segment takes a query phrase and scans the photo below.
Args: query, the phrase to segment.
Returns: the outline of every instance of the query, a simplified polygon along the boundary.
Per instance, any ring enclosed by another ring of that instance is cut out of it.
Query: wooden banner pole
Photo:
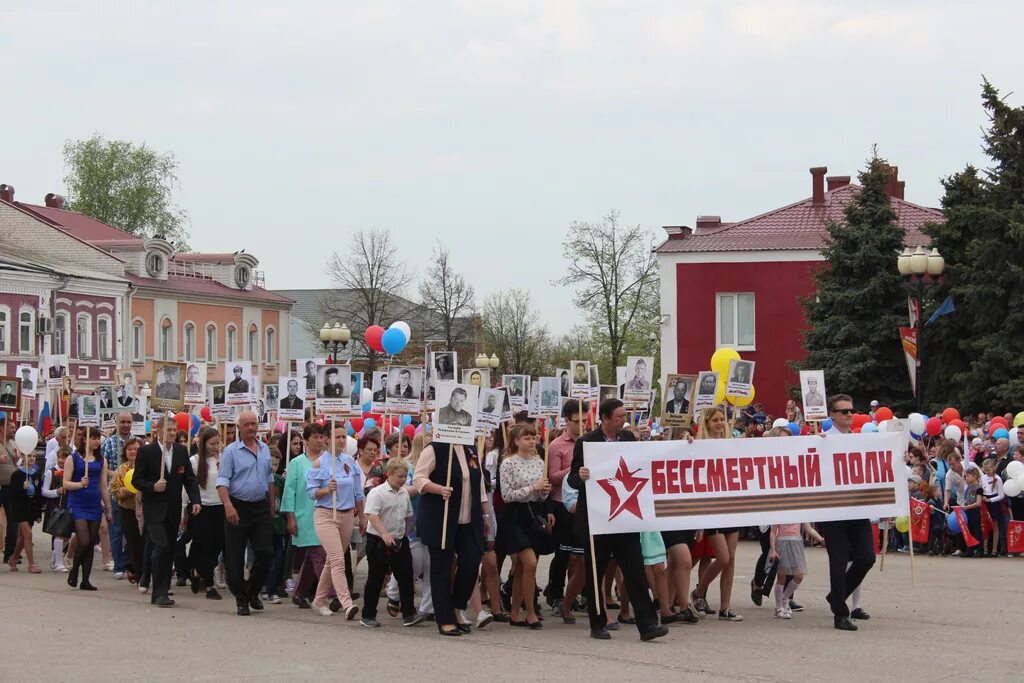
[[[882,544],[881,553],[880,568],[879,569],[880,573],[884,572],[885,563],[885,559],[887,552],[889,529],[887,525],[882,531]]]
[[[448,517],[450,501],[450,495],[445,500],[442,527],[442,531],[441,550],[447,549],[447,539]],[[449,445],[448,452],[448,457],[446,481],[446,488],[451,486],[452,466],[452,462],[455,456],[454,449],[459,447],[456,445]]]
[[[589,547],[592,567],[593,593],[598,614],[606,613],[603,598],[603,588],[599,582],[597,564],[594,536],[592,532],[589,536]],[[581,429],[582,433],[584,416],[583,407],[583,401],[582,397],[578,397],[579,416]],[[577,510],[577,514],[589,514],[586,510],[581,511]]]
[[[335,480],[336,487],[336,466],[338,454],[333,452],[337,450],[336,431],[336,419],[332,414],[331,421],[331,447],[330,451],[332,456],[331,471],[332,480]],[[332,522],[336,520],[337,509],[337,494],[336,490],[332,494]]]
[[[912,524],[908,530],[908,541],[910,557],[910,562],[912,585],[915,589],[917,587],[916,574],[916,569],[913,534],[913,529]],[[907,520],[913,520],[912,513],[910,507],[910,503],[908,498]]]

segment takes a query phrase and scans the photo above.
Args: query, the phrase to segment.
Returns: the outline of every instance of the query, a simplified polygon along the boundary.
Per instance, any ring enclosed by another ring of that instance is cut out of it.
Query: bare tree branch
[[[549,344],[547,328],[540,323],[539,313],[532,307],[528,292],[519,288],[493,294],[485,301],[483,315],[483,326],[488,345],[500,358],[502,371],[514,374],[540,375],[544,368],[544,358]]]
[[[439,332],[445,342],[446,350],[452,351],[458,341],[464,341],[465,334],[472,329],[457,326],[457,319],[471,315],[475,308],[475,293],[472,285],[467,284],[463,276],[454,270],[450,260],[450,252],[439,242],[433,251],[431,264],[419,286],[419,292],[422,304],[438,318]]]

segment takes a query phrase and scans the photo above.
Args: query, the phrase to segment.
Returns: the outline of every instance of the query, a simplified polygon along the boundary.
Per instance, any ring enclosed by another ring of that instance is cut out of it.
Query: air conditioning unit
[[[52,335],[54,332],[54,322],[52,318],[48,317],[39,317],[37,320],[37,335]]]

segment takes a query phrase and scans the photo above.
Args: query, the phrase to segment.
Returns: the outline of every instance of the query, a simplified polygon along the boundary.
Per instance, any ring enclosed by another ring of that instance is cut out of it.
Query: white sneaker
[[[775,618],[782,619],[791,619],[791,612],[787,608],[783,607],[777,607],[774,612]]]
[[[270,604],[280,604],[281,600],[280,597],[275,594],[269,594],[264,600]]]
[[[113,561],[109,561],[111,562],[107,562],[104,566],[104,571],[110,572],[114,570],[114,565]]]
[[[318,605],[315,601],[310,603],[311,609],[322,616],[331,616],[334,614],[327,605]]]
[[[143,594],[147,594],[149,592],[149,588],[146,586],[139,586],[138,591]]]
[[[295,583],[293,579],[290,578],[286,580],[285,585],[286,593],[290,594],[294,593]]]
[[[219,589],[226,589],[225,570],[219,565],[215,568],[214,575],[214,580],[215,586]]]
[[[484,609],[478,613],[476,620],[476,629],[482,629],[489,625],[493,620],[493,615],[488,609]]]
[[[123,572],[115,572],[113,576],[113,579],[118,580],[122,580],[125,578],[126,574]]]

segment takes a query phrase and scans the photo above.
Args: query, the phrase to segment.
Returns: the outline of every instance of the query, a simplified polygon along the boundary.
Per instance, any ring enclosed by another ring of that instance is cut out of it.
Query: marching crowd
[[[210,600],[234,599],[235,612],[243,617],[285,600],[328,618],[335,614],[373,629],[385,624],[378,607],[404,627],[433,621],[440,636],[458,637],[497,622],[531,630],[543,629],[545,613],[570,625],[586,612],[591,638],[606,639],[623,625],[634,625],[643,641],[663,637],[671,624],[697,624],[705,617],[742,622],[733,591],[739,537],[757,537],[761,547],[749,593],[756,606],[770,595],[777,619],[790,619],[801,609],[796,594],[807,572],[805,547],[824,544],[829,556],[830,603],[836,629],[854,631],[869,615],[860,603],[860,585],[875,561],[876,541],[870,520],[697,530],[589,535],[583,443],[638,440],[784,437],[810,429],[793,410],[776,421],[754,408],[731,420],[721,406],[702,411],[694,428],[654,429],[629,423],[622,401],[608,398],[597,407],[595,419],[587,402],[566,401],[556,428],[545,429],[523,413],[482,439],[483,449],[432,441],[427,428],[408,438],[373,427],[353,437],[321,421],[306,421],[300,430],[261,435],[257,415],[244,411],[233,424],[204,425],[192,436],[168,417],[156,421],[146,438],[132,436],[132,415],[120,414],[111,435],[65,423],[32,453],[21,455],[14,442],[15,423],[6,423],[0,459],[0,492],[6,524],[4,558],[11,572],[41,573],[32,528],[40,519],[51,542],[50,570],[66,574],[69,587],[95,591],[93,563],[98,551],[104,569],[148,596],[155,607],[174,607],[174,590],[189,590]],[[1024,496],[1008,496],[1003,486],[1014,461],[1024,463],[1024,419],[1003,437],[994,427],[993,416],[981,415],[964,423],[971,448],[942,436],[916,438],[906,457],[912,498],[928,503],[931,533],[927,541],[911,540],[900,524],[880,523],[891,550],[902,551],[912,542],[919,553],[981,557],[1013,554],[1006,534],[1011,521],[1024,520]],[[853,401],[842,393],[830,398],[826,436],[856,431]],[[946,521],[952,509],[963,510],[966,530]],[[538,557],[552,555],[547,576],[538,576]],[[356,585],[354,567],[366,561],[366,582]]]

